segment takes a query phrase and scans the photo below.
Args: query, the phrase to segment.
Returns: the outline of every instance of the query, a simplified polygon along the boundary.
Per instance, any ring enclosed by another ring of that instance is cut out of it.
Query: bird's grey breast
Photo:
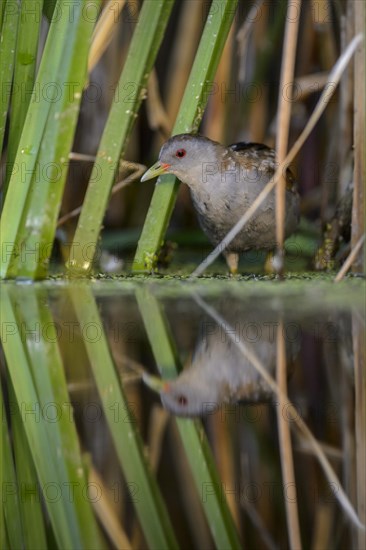
[[[267,171],[259,169],[252,163],[248,164],[238,155],[228,150],[215,167],[214,163],[202,170],[199,185],[190,186],[192,197],[201,227],[213,242],[219,242],[240,218],[254,200],[269,178]]]

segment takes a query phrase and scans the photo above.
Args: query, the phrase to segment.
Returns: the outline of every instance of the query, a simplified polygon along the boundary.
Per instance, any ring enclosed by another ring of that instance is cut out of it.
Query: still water
[[[356,523],[365,520],[365,286],[357,279],[336,286],[329,282],[290,281],[284,285],[267,282],[224,281],[191,283],[158,281],[147,283],[104,281],[85,283],[4,284],[2,290],[2,350],[1,361],[3,440],[2,502],[4,522],[2,547],[93,548],[300,548],[364,548],[364,532]]]

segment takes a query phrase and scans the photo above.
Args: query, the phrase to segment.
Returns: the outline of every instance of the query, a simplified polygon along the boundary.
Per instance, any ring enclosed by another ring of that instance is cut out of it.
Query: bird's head
[[[187,380],[179,379],[166,385],[165,389],[160,394],[161,400],[164,407],[172,413],[178,416],[187,417],[192,417],[203,416],[209,414],[219,406],[218,398],[215,392],[215,388],[211,388],[208,386],[196,385]]]
[[[144,382],[152,389],[160,394],[161,400],[164,407],[173,414],[184,417],[195,417],[209,414],[219,406],[220,402],[217,385],[213,384],[208,384],[204,379],[200,379],[199,372],[194,376],[189,376],[193,373],[191,369],[186,369],[177,379],[166,381],[144,372],[143,378]]]
[[[141,181],[146,181],[163,174],[173,174],[178,177],[181,181],[191,186],[200,181],[207,172],[208,166],[211,172],[215,171],[215,166],[219,170],[220,155],[224,152],[225,148],[220,144],[202,136],[187,134],[180,134],[169,139],[161,148],[158,161],[142,176]]]

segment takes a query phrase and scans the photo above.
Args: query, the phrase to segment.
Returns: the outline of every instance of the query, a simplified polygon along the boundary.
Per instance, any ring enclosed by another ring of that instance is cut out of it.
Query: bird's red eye
[[[178,404],[183,406],[187,405],[187,399],[184,395],[179,395],[177,398],[177,402],[180,403]]]
[[[186,150],[184,149],[178,149],[175,154],[175,156],[179,158],[183,158],[186,154]]]

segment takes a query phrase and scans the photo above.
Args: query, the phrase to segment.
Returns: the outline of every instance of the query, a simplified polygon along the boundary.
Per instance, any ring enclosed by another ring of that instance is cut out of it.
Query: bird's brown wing
[[[239,143],[235,143],[228,146],[229,148],[235,151],[265,151],[265,150],[272,154],[275,153],[273,149],[264,144],[257,143],[253,142],[237,142]]]
[[[242,156],[245,163],[257,165],[259,163],[262,168],[270,174],[273,175],[277,167],[276,162],[276,151],[264,144],[249,142],[238,142],[228,146],[228,148]],[[286,189],[297,194],[296,181],[294,176],[289,168],[286,169]]]

